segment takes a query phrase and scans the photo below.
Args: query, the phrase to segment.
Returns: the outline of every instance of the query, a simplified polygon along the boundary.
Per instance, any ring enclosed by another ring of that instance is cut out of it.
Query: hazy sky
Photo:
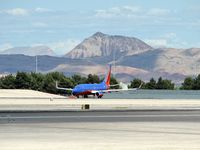
[[[116,0],[36,0],[0,0],[0,51],[5,49],[17,46],[25,46],[46,45],[50,47],[58,54],[63,54],[72,49],[79,42],[98,31],[108,34],[131,36],[141,39],[153,46],[157,47],[161,46],[168,47],[186,48],[193,47],[200,47],[200,0]]]

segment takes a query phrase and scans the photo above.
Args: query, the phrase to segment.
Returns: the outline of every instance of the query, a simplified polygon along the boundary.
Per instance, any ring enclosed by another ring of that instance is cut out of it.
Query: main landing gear
[[[82,97],[87,98],[88,98],[88,95],[85,95]]]
[[[96,93],[97,98],[102,98],[103,95],[101,95],[98,93]]]
[[[100,99],[101,97],[102,99],[103,95],[101,95],[98,93],[94,94],[93,93],[93,98],[95,98],[95,96]],[[89,98],[88,95],[82,95],[82,98]],[[76,95],[76,98],[79,98],[79,95]]]

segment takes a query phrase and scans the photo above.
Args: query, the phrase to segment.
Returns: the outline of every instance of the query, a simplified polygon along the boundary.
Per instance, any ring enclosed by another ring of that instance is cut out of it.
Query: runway
[[[69,111],[67,112],[34,112],[0,113],[0,136],[1,150],[66,150],[64,149],[73,150],[80,150],[84,149],[97,150],[113,150],[111,149],[119,150],[123,149],[128,150],[156,150],[154,149],[171,150],[196,150],[200,149],[200,111],[81,111]]]
[[[200,111],[198,110],[193,110],[187,111],[189,110],[185,111],[81,111],[83,112],[78,111],[56,112],[20,112],[0,113],[0,123],[45,123],[58,122],[60,123],[65,122],[63,123],[72,122],[181,122],[200,122]]]
[[[68,99],[31,91],[15,90],[3,90],[4,94],[0,97],[0,136],[1,150],[80,150],[84,149],[95,150],[148,150],[189,150],[200,150],[200,101],[197,99],[182,99],[178,100],[162,99],[106,99],[99,100],[95,99]],[[89,103],[90,107],[90,110],[83,110],[82,106]]]

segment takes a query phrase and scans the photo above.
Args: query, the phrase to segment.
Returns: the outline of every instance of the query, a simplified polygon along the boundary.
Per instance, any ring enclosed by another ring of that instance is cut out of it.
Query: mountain
[[[49,47],[45,46],[35,46],[33,47],[16,47],[5,50],[1,52],[0,53],[1,54],[21,54],[29,56],[44,55],[55,56],[55,54]]]
[[[154,71],[158,71],[174,73],[178,73],[186,75],[195,75],[198,73],[200,73],[199,68],[198,68],[200,64],[200,48],[183,49],[179,49],[169,48],[168,49],[164,49],[161,54],[163,54],[158,57],[156,65],[154,68]]]
[[[38,71],[44,73],[55,71],[63,72],[66,75],[80,74],[82,75],[95,74],[99,75],[103,77],[106,72],[106,64],[96,63],[98,62],[92,62],[95,60],[89,59],[73,59],[69,58],[59,57],[48,56],[44,55],[45,56],[38,56]],[[164,77],[165,78],[173,80],[175,82],[181,82],[185,77],[185,75],[177,73],[162,72],[156,71],[152,71],[151,69],[147,70],[137,67],[122,65],[118,65],[117,63],[116,67],[113,66],[112,72],[119,81],[128,82],[134,78],[139,78],[144,80],[148,80],[152,77],[156,78],[156,79],[160,76]],[[0,75],[3,74],[15,73],[18,71],[34,72],[35,70],[35,57],[33,56],[17,55],[0,55]]]
[[[17,71],[21,71],[34,72],[36,67],[36,61],[35,56],[28,56],[19,54],[7,55],[2,54],[1,56],[0,54],[0,74],[7,73],[16,73]],[[57,57],[44,55],[42,57],[41,55],[37,57],[38,63],[38,71],[43,72],[47,72],[55,68],[61,64],[68,64],[72,66],[81,65],[79,64],[86,65],[90,66],[90,62],[89,62],[85,60],[79,60],[61,57]]]
[[[59,65],[55,68],[49,71],[53,72],[55,71],[64,72],[68,72],[79,73],[87,75],[88,74],[92,74],[105,75],[106,70],[106,66],[102,65],[78,65],[74,66],[67,64],[63,64]],[[112,73],[114,73],[113,71],[117,72],[119,74],[123,74],[121,73],[128,74],[136,75],[141,74],[146,74],[149,72],[141,69],[131,67],[123,66],[115,66],[117,67],[113,68]]]
[[[195,75],[200,73],[200,71],[198,67],[200,64],[200,48],[182,49],[168,48],[164,48],[166,49],[156,49],[149,51],[144,52],[136,55],[129,56],[125,56],[121,59],[117,61],[116,65],[121,65],[139,68],[142,69],[152,72],[157,73],[180,74],[181,75],[188,76]]]
[[[146,44],[137,38],[120,36],[116,35],[109,35],[98,32],[86,39],[78,45],[71,51],[63,57],[45,56],[53,53],[49,48],[44,46],[40,47],[28,47],[14,48],[7,50],[1,53],[7,53],[0,55],[0,74],[15,73],[18,71],[26,71],[28,72],[35,71],[35,54],[40,55],[38,58],[38,71],[45,73],[55,71],[63,72],[66,75],[72,75],[76,73],[83,75],[94,74],[101,75],[101,76],[105,74],[105,68],[107,64],[112,64],[114,63],[116,67],[113,66],[113,72],[115,76],[119,81],[128,82],[134,78],[139,78],[146,81],[153,77],[157,79],[161,76],[165,78],[173,80],[173,82],[178,83],[182,82],[186,76],[192,76],[200,74],[200,48],[181,49],[173,48],[161,48],[155,49]],[[22,55],[10,54],[13,53],[24,53],[27,55]]]
[[[139,53],[152,49],[153,48],[142,41],[136,38],[132,37],[128,37],[116,35],[109,35],[99,32],[98,32],[86,39],[65,55],[65,57],[70,58],[87,58],[101,56],[115,56],[117,58],[123,55],[131,55]]]

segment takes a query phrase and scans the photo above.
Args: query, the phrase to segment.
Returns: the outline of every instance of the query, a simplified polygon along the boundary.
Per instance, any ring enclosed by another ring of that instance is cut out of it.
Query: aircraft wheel
[[[88,95],[84,95],[84,98],[88,98]]]
[[[96,95],[99,99],[99,93],[97,91]]]

